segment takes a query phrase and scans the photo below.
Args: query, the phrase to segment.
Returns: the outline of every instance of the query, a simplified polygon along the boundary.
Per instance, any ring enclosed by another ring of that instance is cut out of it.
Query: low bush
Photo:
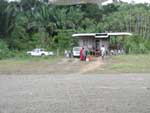
[[[8,57],[9,57],[9,52],[10,52],[6,43],[2,40],[0,40],[0,59],[2,59]]]
[[[125,40],[124,44],[124,48],[125,48],[127,53],[132,54],[145,54],[150,53],[150,44],[149,46],[150,42],[150,39],[145,39],[135,35],[134,35],[130,37]]]

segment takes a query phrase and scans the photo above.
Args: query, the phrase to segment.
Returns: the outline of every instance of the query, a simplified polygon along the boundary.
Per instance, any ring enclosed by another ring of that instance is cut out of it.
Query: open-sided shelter
[[[92,50],[99,49],[100,49],[101,46],[104,45],[107,51],[108,50],[109,52],[110,48],[110,45],[111,47],[110,42],[110,38],[113,37],[117,37],[121,36],[122,37],[126,36],[130,36],[133,34],[126,32],[113,32],[111,33],[81,33],[73,34],[72,37],[76,37],[79,38],[79,42],[78,43],[80,47],[85,47]]]

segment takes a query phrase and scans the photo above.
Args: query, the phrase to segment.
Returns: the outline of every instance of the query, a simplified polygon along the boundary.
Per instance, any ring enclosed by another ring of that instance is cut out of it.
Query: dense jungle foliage
[[[124,46],[129,53],[150,53],[150,4],[131,4],[123,3],[111,4],[104,6],[99,6],[95,4],[70,5],[66,6],[58,6],[49,4],[35,0],[21,0],[21,2],[8,2],[5,0],[0,0],[0,54],[4,56],[8,53],[5,51],[24,51],[32,49],[36,47],[40,47],[45,48],[49,50],[56,50],[57,48],[61,50],[65,49],[70,48],[75,45],[77,41],[71,37],[72,33],[91,32],[130,32],[134,34],[133,37],[125,38],[124,42]]]

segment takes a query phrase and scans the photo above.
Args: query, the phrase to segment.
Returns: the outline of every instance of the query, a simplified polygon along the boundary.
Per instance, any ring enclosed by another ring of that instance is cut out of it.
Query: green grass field
[[[102,70],[101,71],[101,72],[116,73],[116,72],[119,73],[144,73],[142,72],[146,73],[150,72],[150,54],[145,55],[147,54],[143,55],[124,55],[114,56],[110,57],[107,61],[106,59],[106,64],[104,65]]]
[[[74,63],[75,59],[71,59],[72,63],[70,62],[66,63],[65,65],[61,64],[61,65],[58,63],[64,60],[62,56],[60,57],[53,56],[47,57],[34,57],[28,56],[30,57],[17,57],[8,59],[0,60],[0,74],[47,74],[60,72],[58,70],[58,69],[61,70],[60,73],[62,73],[66,71],[66,68],[70,69],[69,70],[69,72],[76,72],[72,70],[78,70],[78,72],[82,63],[82,65],[87,65],[87,63],[85,62],[81,62],[79,61],[74,67]],[[99,74],[102,73],[150,73],[150,55],[120,55],[118,56],[111,56],[105,59],[104,64],[97,68],[90,72]],[[89,61],[88,65],[90,63]]]
[[[43,73],[47,73],[47,72],[49,69],[49,65],[51,64],[55,64],[55,62],[56,62],[60,59],[62,58],[60,57],[55,56],[43,57],[34,57],[28,56],[30,57],[17,57],[8,59],[0,60],[0,74],[15,74],[17,73],[22,74]]]

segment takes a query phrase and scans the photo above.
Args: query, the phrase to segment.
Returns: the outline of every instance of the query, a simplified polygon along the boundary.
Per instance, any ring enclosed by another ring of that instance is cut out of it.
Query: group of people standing
[[[86,60],[88,54],[88,50],[87,50],[84,48],[83,47],[80,51],[80,60],[82,61]]]
[[[84,48],[83,47],[80,51],[80,59],[81,61],[85,61],[88,55],[88,50]],[[102,60],[104,60],[104,56],[106,55],[106,50],[103,44],[100,49]]]

